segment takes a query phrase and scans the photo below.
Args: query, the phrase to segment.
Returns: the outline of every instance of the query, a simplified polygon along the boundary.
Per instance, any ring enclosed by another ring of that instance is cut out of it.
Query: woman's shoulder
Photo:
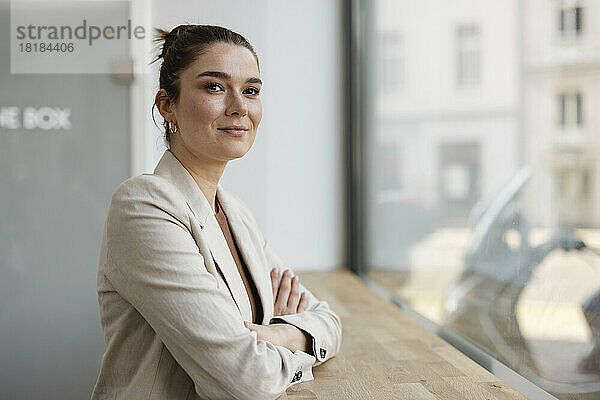
[[[109,212],[118,212],[130,210],[138,210],[148,207],[155,208],[157,207],[173,212],[187,208],[185,198],[175,185],[171,182],[157,174],[142,174],[127,179],[117,187],[111,199],[111,203]]]
[[[171,182],[157,174],[144,173],[127,179],[118,185],[113,195],[113,198],[129,197],[134,196],[147,196],[155,198],[167,198],[172,197],[177,194],[178,190]]]

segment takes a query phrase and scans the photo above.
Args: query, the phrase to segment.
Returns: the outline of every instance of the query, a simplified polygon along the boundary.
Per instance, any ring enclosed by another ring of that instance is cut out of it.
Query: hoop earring
[[[179,131],[177,125],[171,121],[170,120],[168,124],[169,128],[169,132],[172,134],[176,134]]]

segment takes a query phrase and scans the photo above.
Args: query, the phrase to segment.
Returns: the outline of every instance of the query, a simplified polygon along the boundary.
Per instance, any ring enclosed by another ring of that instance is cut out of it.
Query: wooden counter
[[[382,299],[366,287],[364,283],[350,272],[341,270],[328,273],[299,273],[300,281],[320,299],[327,301],[332,309],[341,317],[343,325],[343,337],[341,351],[336,357],[313,369],[315,380],[297,384],[289,388],[279,399],[316,399],[323,400],[360,399],[453,400],[473,399],[482,400],[509,400],[526,398],[520,394],[447,343],[406,316],[395,306]]]

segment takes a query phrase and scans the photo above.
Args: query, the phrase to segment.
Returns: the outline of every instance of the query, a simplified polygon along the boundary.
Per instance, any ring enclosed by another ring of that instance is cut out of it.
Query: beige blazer
[[[261,340],[243,325],[243,321],[251,321],[251,307],[244,285],[219,225],[207,200],[192,177],[168,149],[162,157],[153,174],[144,174],[127,180],[118,187],[112,198],[105,225],[100,258],[97,288],[101,322],[106,344],[100,373],[92,395],[93,400],[106,399],[275,399],[294,383],[313,379],[311,368],[338,354],[341,342],[341,320],[324,301],[319,301],[304,287],[309,299],[309,309],[302,313],[276,317],[307,332],[312,336],[314,356],[301,351],[294,352]],[[219,184],[217,194],[241,253],[256,284],[261,300],[264,316],[263,324],[273,323],[273,297],[269,272],[273,267],[286,268],[263,237],[251,213],[239,198],[225,191]]]

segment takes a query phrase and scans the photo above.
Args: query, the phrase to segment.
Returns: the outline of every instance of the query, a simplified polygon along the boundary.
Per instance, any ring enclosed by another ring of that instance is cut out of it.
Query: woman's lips
[[[233,136],[239,137],[243,136],[246,132],[246,130],[242,129],[218,129],[229,134]]]
[[[230,126],[226,126],[222,128],[217,128],[218,130],[229,133],[232,136],[243,136],[245,132],[249,129],[242,125],[232,125]]]

